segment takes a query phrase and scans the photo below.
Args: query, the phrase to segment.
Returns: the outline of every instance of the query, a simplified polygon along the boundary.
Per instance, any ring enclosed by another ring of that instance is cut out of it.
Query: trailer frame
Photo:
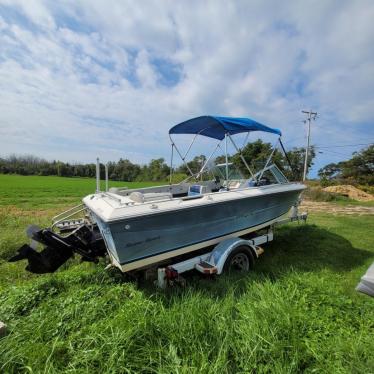
[[[298,214],[297,208],[291,211],[290,217],[282,218],[270,226],[266,228],[267,232],[249,239],[241,237],[237,237],[226,239],[217,244],[212,251],[192,257],[186,260],[174,263],[167,266],[157,268],[157,276],[156,285],[160,288],[165,289],[168,285],[173,284],[180,278],[180,275],[188,271],[195,270],[203,274],[210,275],[214,274],[221,275],[228,267],[228,261],[232,260],[229,256],[239,249],[239,252],[248,253],[248,256],[252,256],[252,268],[257,259],[265,250],[260,246],[274,240],[274,227],[283,224],[294,222],[306,222],[308,215],[307,213]]]

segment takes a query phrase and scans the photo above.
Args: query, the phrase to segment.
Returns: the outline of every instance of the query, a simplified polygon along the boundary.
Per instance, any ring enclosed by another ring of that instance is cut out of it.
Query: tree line
[[[92,163],[68,163],[54,160],[50,161],[30,155],[23,156],[17,155],[12,155],[7,157],[0,158],[0,173],[5,174],[36,175],[45,176],[49,175],[67,177],[84,177],[93,178],[96,174],[96,165]],[[318,175],[324,184],[342,183],[374,186],[374,144],[354,154],[351,159],[335,163],[330,163],[318,170]],[[121,159],[116,162],[108,162],[108,179],[120,181],[165,181],[169,179],[170,169],[163,158],[153,159],[146,165],[141,165],[134,163],[127,159]],[[287,157],[279,149],[275,150],[272,159],[290,180],[301,180],[304,166],[304,160],[305,148],[294,148],[287,152]],[[272,150],[272,144],[258,140],[248,144],[242,149],[242,153],[250,168],[254,171],[260,170],[265,164]],[[173,182],[178,182],[186,178],[189,174],[189,169],[196,174],[207,160],[206,155],[200,155],[195,157],[190,161],[173,169]],[[229,160],[247,177],[248,172],[239,155],[240,154],[229,155]],[[313,160],[316,154],[314,147],[311,147],[310,156],[308,163],[308,169],[313,165]],[[218,155],[209,165],[225,162],[225,155]],[[104,178],[104,166],[101,164],[101,178]]]
[[[22,156],[16,155],[12,155],[8,157],[0,158],[0,173],[7,174],[36,175],[45,176],[49,175],[67,177],[84,177],[93,178],[96,174],[96,165],[92,163],[85,164],[81,163],[68,163],[54,160],[50,161],[30,155]],[[108,175],[110,180],[125,181],[164,181],[168,179],[170,172],[170,168],[162,157],[158,159],[152,159],[147,165],[141,165],[134,163],[127,159],[121,159],[116,162],[108,162]],[[272,159],[290,180],[300,180],[302,176],[305,148],[294,148],[287,152],[288,161],[285,155],[278,149],[275,150]],[[256,141],[248,144],[242,150],[242,154],[252,170],[257,171],[261,169],[265,164],[272,150],[272,143],[266,143],[261,140]],[[205,155],[198,155],[186,164],[183,164],[173,169],[173,181],[176,182],[183,180],[190,174],[188,168],[194,173],[198,172],[207,159]],[[234,163],[239,170],[246,176],[249,174],[238,153],[234,155],[229,156],[229,161]],[[225,155],[219,155],[209,164],[225,163]],[[315,155],[314,149],[312,146],[308,163],[308,167],[312,166]],[[104,178],[104,166],[101,164],[101,178]],[[292,167],[288,164],[289,159]]]
[[[84,163],[68,163],[60,161],[48,161],[44,159],[30,155],[21,156],[17,155],[12,155],[4,158],[0,158],[0,173],[5,174],[36,175],[44,176],[79,177],[84,177],[93,178],[96,174],[96,164],[92,163],[82,164]],[[108,175],[110,180],[127,181],[157,181],[166,180],[169,174],[170,169],[163,158],[151,160],[147,165],[140,165],[133,163],[129,160],[125,159],[121,159],[116,162],[108,162]],[[104,178],[105,171],[102,164],[100,170],[101,178]]]
[[[323,184],[339,183],[352,184],[359,184],[373,186],[374,184],[374,145],[370,145],[369,147],[365,148],[358,152],[353,153],[352,159],[335,163],[329,163],[318,171],[318,174]]]

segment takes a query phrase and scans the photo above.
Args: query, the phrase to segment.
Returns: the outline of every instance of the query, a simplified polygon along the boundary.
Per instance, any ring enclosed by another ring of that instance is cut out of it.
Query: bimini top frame
[[[170,170],[170,185],[172,182],[173,158],[174,148],[181,158],[184,164],[192,176],[198,178],[202,173],[210,160],[220,146],[221,141],[225,139],[226,176],[228,181],[228,163],[227,142],[229,138],[238,153],[245,166],[248,170],[254,180],[257,181],[256,177],[249,167],[240,149],[233,140],[232,135],[243,133],[247,133],[246,141],[248,138],[248,134],[253,131],[258,131],[267,132],[279,135],[278,139],[280,142],[281,132],[279,129],[271,128],[249,118],[239,118],[210,116],[201,116],[183,122],[173,127],[169,131],[169,137],[171,141],[172,148]],[[186,158],[198,135],[204,136],[219,140],[213,151],[197,174],[194,174],[186,162]],[[180,152],[171,136],[173,134],[195,134],[192,140],[184,155]],[[274,149],[266,163],[265,169],[275,151],[275,146]],[[282,149],[284,149],[282,144]]]
[[[200,116],[181,123],[173,127],[169,130],[169,134],[196,134],[220,140],[224,139],[226,134],[232,135],[254,131],[260,131],[272,133],[281,136],[281,131],[278,129],[271,128],[248,118],[219,117],[217,116]]]

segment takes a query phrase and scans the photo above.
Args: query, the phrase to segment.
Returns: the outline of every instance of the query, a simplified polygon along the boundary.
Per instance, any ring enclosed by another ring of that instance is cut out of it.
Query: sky
[[[202,115],[216,115],[252,118],[266,125],[281,129],[286,148],[306,145],[306,126],[301,111],[311,109],[319,113],[316,121],[312,122],[311,138],[313,144],[319,147],[315,164],[309,175],[313,177],[324,164],[349,158],[351,153],[374,141],[374,0],[338,1],[218,1],[134,1],[90,0],[72,1],[0,0],[0,155],[25,154],[71,162],[93,162],[98,156],[103,162],[124,158],[143,164],[154,158],[170,158],[169,128],[183,120]],[[215,145],[204,139],[191,155],[209,152],[207,147]],[[175,139],[186,150],[187,140],[179,136]],[[250,139],[256,139],[260,134],[252,133]],[[265,135],[264,140],[274,140]]]

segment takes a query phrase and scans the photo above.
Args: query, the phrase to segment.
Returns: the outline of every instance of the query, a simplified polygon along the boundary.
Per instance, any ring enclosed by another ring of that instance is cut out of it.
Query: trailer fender
[[[248,251],[252,254],[253,259],[256,259],[258,257],[255,245],[246,240],[239,238],[230,238],[221,242],[215,247],[210,256],[207,262],[213,265],[217,268],[217,274],[221,274],[223,272],[226,261],[232,252],[239,247],[246,247]]]

